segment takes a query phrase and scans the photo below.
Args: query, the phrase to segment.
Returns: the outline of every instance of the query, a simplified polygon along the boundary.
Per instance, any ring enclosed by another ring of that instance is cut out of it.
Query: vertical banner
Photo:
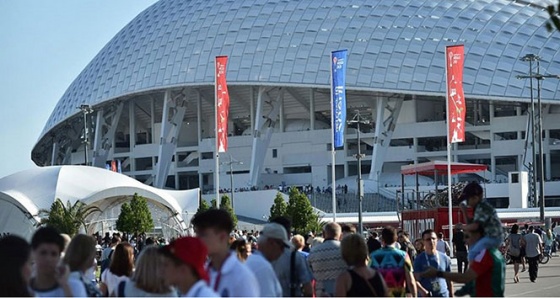
[[[332,123],[334,139],[333,142],[333,147],[338,148],[342,147],[344,143],[344,131],[346,123],[346,93],[345,82],[346,74],[347,50],[340,50],[331,52],[331,60],[332,64],[331,68],[332,86],[331,94],[332,98]]]
[[[226,80],[226,67],[228,56],[217,56],[215,64],[216,68],[216,87],[216,124],[217,142],[218,152],[226,152],[228,145],[227,135],[228,131],[229,98]]]
[[[117,165],[118,173],[122,173],[122,163],[120,159],[118,160],[117,161]]]
[[[111,162],[111,171],[116,172],[117,172],[117,167],[116,162],[117,161],[113,160]]]
[[[463,75],[464,53],[464,45],[446,46],[446,71],[448,118],[448,143],[465,142],[465,123],[466,109],[463,88]]]

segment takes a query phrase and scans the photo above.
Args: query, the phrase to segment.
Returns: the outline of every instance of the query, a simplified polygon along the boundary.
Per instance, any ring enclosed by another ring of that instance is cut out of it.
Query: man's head
[[[112,247],[116,247],[121,241],[120,237],[116,235],[114,235],[111,240],[111,242],[110,246]]]
[[[352,224],[341,224],[341,226],[342,238],[343,238],[348,235],[357,233],[356,232],[356,227]]]
[[[422,234],[422,243],[426,252],[433,252],[436,250],[436,246],[438,238],[435,232],[431,229],[426,229]]]
[[[400,243],[405,243],[410,241],[409,238],[409,233],[405,231],[401,230],[397,233],[398,237],[399,238],[397,238]]]
[[[437,234],[437,238],[438,240],[442,240],[444,235],[443,236],[443,232],[438,232]]]
[[[183,282],[205,280],[207,283],[209,279],[204,267],[207,257],[208,250],[204,243],[200,239],[193,237],[182,237],[173,241],[168,245],[160,248],[159,251],[164,258],[163,265],[163,274],[168,283],[173,285],[178,286]]]
[[[326,239],[330,238],[331,239],[340,240],[341,234],[341,226],[335,222],[331,222],[326,224],[323,228],[323,237]]]
[[[303,236],[299,234],[297,234],[292,237],[291,241],[294,246],[296,250],[301,250],[304,248],[305,244],[305,240]]]
[[[534,231],[534,227],[532,226],[530,226],[528,230],[530,232],[528,233],[533,233]]]
[[[455,228],[457,231],[461,231],[463,230],[463,226],[462,223],[457,223],[455,227]]]
[[[381,235],[381,239],[384,245],[390,245],[394,244],[397,240],[397,234],[395,228],[390,226],[386,226],[382,231]]]
[[[231,217],[227,211],[219,209],[212,209],[198,214],[191,220],[197,235],[205,244],[208,249],[208,254],[211,255],[229,250],[229,235],[233,229],[233,222]]]
[[[258,241],[258,250],[264,255],[267,260],[272,261],[278,259],[283,252],[285,248],[291,248],[291,243],[288,239],[286,232],[283,226],[279,224],[275,223],[270,223],[266,224],[260,234]]]
[[[461,200],[465,200],[466,201],[468,206],[475,207],[478,203],[482,201],[483,195],[483,190],[479,183],[475,181],[473,181],[466,185],[464,188],[461,196]]]
[[[51,227],[44,227],[37,230],[33,236],[31,241],[31,245],[34,259],[38,273],[54,274],[57,265],[60,260],[61,253],[64,248],[64,239],[56,229]]]

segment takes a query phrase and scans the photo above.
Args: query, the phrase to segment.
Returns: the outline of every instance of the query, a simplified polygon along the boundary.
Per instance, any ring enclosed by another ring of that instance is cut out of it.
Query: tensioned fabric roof
[[[214,83],[214,58],[218,55],[228,55],[227,80],[230,85],[271,85],[329,87],[329,52],[339,49],[349,49],[347,84],[348,90],[363,90],[444,95],[444,49],[446,45],[465,44],[464,90],[467,97],[484,99],[497,98],[524,100],[529,98],[528,80],[518,80],[515,76],[528,73],[528,63],[518,59],[526,54],[536,54],[542,58],[541,67],[542,73],[560,73],[560,33],[547,33],[544,24],[549,14],[542,8],[528,4],[536,1],[488,0],[459,1],[455,0],[383,0],[375,1],[353,0],[338,1],[328,0],[301,1],[293,0],[160,0],[137,16],[114,37],[86,67],[69,87],[56,106],[39,139],[63,120],[79,112],[76,107],[82,104],[96,105],[124,96],[146,91],[175,87],[209,85]],[[559,99],[560,82],[549,80],[542,84],[542,100]]]
[[[408,165],[401,166],[401,175],[410,175],[414,174],[425,175],[433,175],[437,173],[443,174],[448,172],[448,165],[446,161],[430,161],[430,162]],[[482,164],[473,164],[467,163],[451,162],[451,174],[453,175],[479,172],[487,170],[487,166]]]
[[[159,189],[144,184],[125,175],[96,167],[67,165],[63,166],[40,167],[16,173],[0,179],[0,232],[9,232],[26,237],[33,232],[33,223],[41,220],[37,215],[40,209],[49,209],[57,197],[64,202],[70,201],[73,205],[78,199],[87,204],[93,204],[104,210],[107,206],[104,201],[109,198],[131,196],[136,193],[162,205],[172,212],[179,222],[183,222],[182,213],[195,214],[199,205],[199,189],[184,190],[180,191]]]

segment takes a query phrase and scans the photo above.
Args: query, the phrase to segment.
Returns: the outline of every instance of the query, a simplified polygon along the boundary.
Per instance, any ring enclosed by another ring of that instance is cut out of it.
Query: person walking
[[[407,253],[395,247],[397,239],[397,234],[394,228],[389,226],[382,230],[381,235],[383,247],[373,252],[370,256],[370,267],[379,271],[384,278],[389,290],[389,296],[394,297],[403,297],[406,295],[411,295],[416,297],[417,291],[416,281],[413,272],[412,263]]]
[[[457,257],[457,261],[458,273],[462,273],[466,272],[468,265],[468,251],[467,246],[464,239],[464,233],[462,228],[462,224],[456,224],[456,230],[453,236],[453,241],[452,239],[454,255]]]
[[[538,276],[538,270],[539,258],[543,251],[543,242],[540,236],[534,232],[534,226],[530,226],[528,232],[524,237],[526,252],[526,257],[528,261],[529,265],[529,275],[531,282],[535,282]]]
[[[428,278],[440,277],[458,283],[474,283],[473,293],[467,293],[474,297],[504,297],[505,285],[505,262],[501,252],[496,248],[483,248],[475,257],[471,262],[469,267],[465,273],[447,272],[438,270],[434,267],[430,267],[424,272],[420,274],[421,277]],[[470,248],[483,238],[483,227],[479,226],[477,230],[469,230],[465,231],[465,238]]]
[[[341,253],[344,260],[349,268],[338,276],[335,286],[335,297],[387,297],[389,294],[388,289],[384,280],[380,273],[376,270],[367,266],[368,249],[365,240],[359,234],[352,234],[343,238],[341,242]]]
[[[440,277],[434,277],[430,278],[422,277],[420,273],[431,267],[435,268],[440,271],[447,272],[451,272],[451,259],[446,254],[441,252],[436,249],[437,238],[436,234],[433,230],[429,229],[422,232],[422,238],[424,243],[425,251],[418,255],[414,262],[414,274],[417,281],[418,291],[421,296],[428,297],[448,297],[454,292],[453,288],[453,284],[450,280],[446,280]]]
[[[342,235],[341,226],[333,221],[324,226],[323,231],[324,241],[321,245],[312,248],[308,258],[309,265],[310,265],[316,280],[316,296],[326,295],[333,296],[335,291],[335,283],[338,276],[348,268],[342,257],[340,246],[340,240]]]
[[[212,209],[198,214],[191,221],[197,236],[207,246],[210,262],[208,263],[207,270],[209,277],[209,284],[212,289],[223,297],[229,296],[244,297],[249,297],[260,296],[260,290],[259,285],[255,276],[248,267],[244,265],[230,249],[229,244],[229,236],[233,229],[233,221],[230,214],[226,211],[221,209]]]
[[[31,247],[26,240],[18,236],[13,235],[9,235],[0,239],[0,254],[3,258],[2,265],[0,268],[0,296],[13,297],[30,297],[34,296],[29,287],[29,285],[32,273],[32,266]]]
[[[506,243],[507,252],[511,259],[513,263],[514,267],[514,283],[519,283],[519,266],[521,262],[521,248],[525,245],[525,241],[519,232],[519,226],[516,224],[514,224],[511,229],[510,233],[506,239],[505,243]]]

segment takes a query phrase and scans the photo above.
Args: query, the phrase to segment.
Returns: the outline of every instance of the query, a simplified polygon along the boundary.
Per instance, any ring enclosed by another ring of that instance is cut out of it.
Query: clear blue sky
[[[0,154],[0,178],[19,171],[36,167],[31,160],[31,151],[54,107],[70,84],[110,39],[137,15],[158,0],[32,0],[0,0]]]

